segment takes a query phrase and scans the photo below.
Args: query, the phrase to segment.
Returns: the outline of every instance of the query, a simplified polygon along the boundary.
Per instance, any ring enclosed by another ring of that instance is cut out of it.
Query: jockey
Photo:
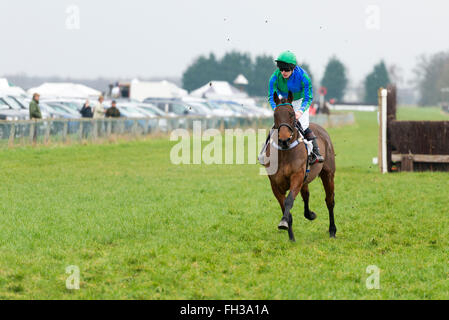
[[[317,138],[309,127],[309,108],[312,103],[313,98],[312,83],[310,78],[304,69],[298,66],[295,54],[290,51],[285,51],[280,54],[276,61],[278,69],[275,70],[269,81],[269,102],[274,110],[276,107],[273,96],[276,91],[279,96],[287,97],[290,90],[293,94],[293,100],[292,105],[296,114],[296,127],[301,126],[305,135],[304,138],[312,142],[313,146],[313,153],[315,157],[312,162],[324,162],[324,158],[320,153],[316,140]],[[264,146],[263,151],[267,148]]]

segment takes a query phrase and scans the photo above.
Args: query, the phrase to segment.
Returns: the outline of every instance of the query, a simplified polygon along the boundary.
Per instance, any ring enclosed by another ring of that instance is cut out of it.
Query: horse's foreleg
[[[304,184],[301,189],[301,195],[303,199],[304,203],[304,216],[309,220],[313,220],[316,218],[316,214],[312,211],[310,211],[309,206],[309,195],[310,197],[309,189],[307,184]]]
[[[285,209],[284,203],[285,201],[285,194],[282,193],[274,183],[270,180],[273,193],[278,201],[280,205],[282,212],[283,214]]]
[[[280,229],[287,229],[288,231],[289,237],[291,241],[295,241],[294,235],[292,230],[293,218],[290,211],[292,208],[296,197],[300,191],[303,183],[304,175],[303,173],[292,175],[290,183],[290,191],[284,203],[284,214],[278,227]]]
[[[335,206],[334,197],[334,174],[331,172],[322,172],[321,177],[325,191],[326,195],[326,200],[325,198],[326,203],[329,213],[329,222],[330,220],[329,233],[330,237],[335,238],[337,229],[336,228],[334,220],[334,204]]]

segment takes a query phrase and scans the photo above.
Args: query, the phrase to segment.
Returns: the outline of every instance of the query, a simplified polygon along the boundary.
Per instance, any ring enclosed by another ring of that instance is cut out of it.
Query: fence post
[[[49,120],[47,121],[46,122],[47,126],[46,127],[45,133],[44,144],[46,144],[50,143],[50,132],[52,121],[53,120]]]
[[[15,123],[13,123],[15,122],[11,123],[10,133],[9,135],[9,139],[8,143],[9,147],[12,147],[14,145],[15,131]]]
[[[107,121],[107,137],[109,138],[111,137],[112,127],[112,118],[108,118]]]
[[[84,122],[82,118],[80,121],[80,126],[78,130],[79,130],[78,135],[78,141],[83,141],[83,136],[84,126]]]
[[[63,143],[65,143],[67,138],[68,126],[68,121],[70,120],[64,120],[63,132],[63,136],[62,139]]]
[[[402,157],[401,162],[401,171],[408,171],[412,172],[414,169],[414,163],[413,156],[409,155],[406,155]]]
[[[137,134],[137,129],[138,121],[137,119],[133,119],[133,124],[131,130],[131,134],[134,139],[136,138]]]
[[[387,90],[383,88],[378,89],[379,105],[379,142],[378,157],[378,161],[380,168],[381,173],[387,173],[388,169],[387,160],[387,105]]]
[[[158,124],[156,125],[155,126],[155,127],[153,131],[154,134],[159,134],[161,130],[160,129],[159,124]],[[171,122],[170,118],[166,118],[167,120],[167,130],[170,131],[171,129]]]
[[[94,143],[97,139],[98,131],[98,120],[92,120],[92,140]]]
[[[145,126],[143,132],[143,136],[146,136],[148,134],[149,126],[150,119],[147,118],[145,121]],[[156,122],[158,122],[157,118],[156,117]]]
[[[29,135],[30,143],[33,143],[34,142],[35,128],[35,122],[31,122],[33,123],[30,123],[30,131]]]

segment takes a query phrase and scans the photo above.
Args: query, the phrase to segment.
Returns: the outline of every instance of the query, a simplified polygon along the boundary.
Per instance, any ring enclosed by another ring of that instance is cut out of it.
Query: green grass
[[[319,216],[313,223],[303,217],[302,200],[298,197],[293,210],[296,243],[289,243],[287,233],[276,230],[282,212],[271,191],[267,177],[258,175],[259,165],[171,165],[168,152],[174,143],[164,139],[113,144],[61,147],[20,148],[0,151],[0,299],[445,299],[449,299],[449,173],[400,173],[381,175],[371,159],[377,155],[377,122],[375,113],[356,113],[356,125],[328,130],[335,146],[337,163],[335,216],[338,230],[336,240],[328,237],[328,217],[321,181],[311,183],[311,207]],[[79,266],[81,278],[80,290],[66,290],[66,268],[69,264]],[[380,290],[367,290],[365,283],[367,277],[366,268],[372,264],[380,268]]]

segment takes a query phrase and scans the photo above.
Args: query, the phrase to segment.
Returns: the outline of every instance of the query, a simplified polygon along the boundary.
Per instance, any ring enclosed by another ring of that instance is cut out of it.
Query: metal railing
[[[271,128],[273,121],[272,117],[263,118],[241,117],[159,117],[157,118],[116,118],[94,119],[52,119],[17,121],[0,121],[0,147],[9,147],[34,144],[65,143],[78,143],[84,141],[100,141],[113,136],[136,138],[149,135],[168,134],[174,130],[180,128],[192,130],[195,121],[200,121],[202,130],[213,128],[221,130],[237,128]],[[326,127],[350,124],[354,122],[353,114],[340,114],[338,115],[319,115],[311,117],[311,121],[322,125]]]

